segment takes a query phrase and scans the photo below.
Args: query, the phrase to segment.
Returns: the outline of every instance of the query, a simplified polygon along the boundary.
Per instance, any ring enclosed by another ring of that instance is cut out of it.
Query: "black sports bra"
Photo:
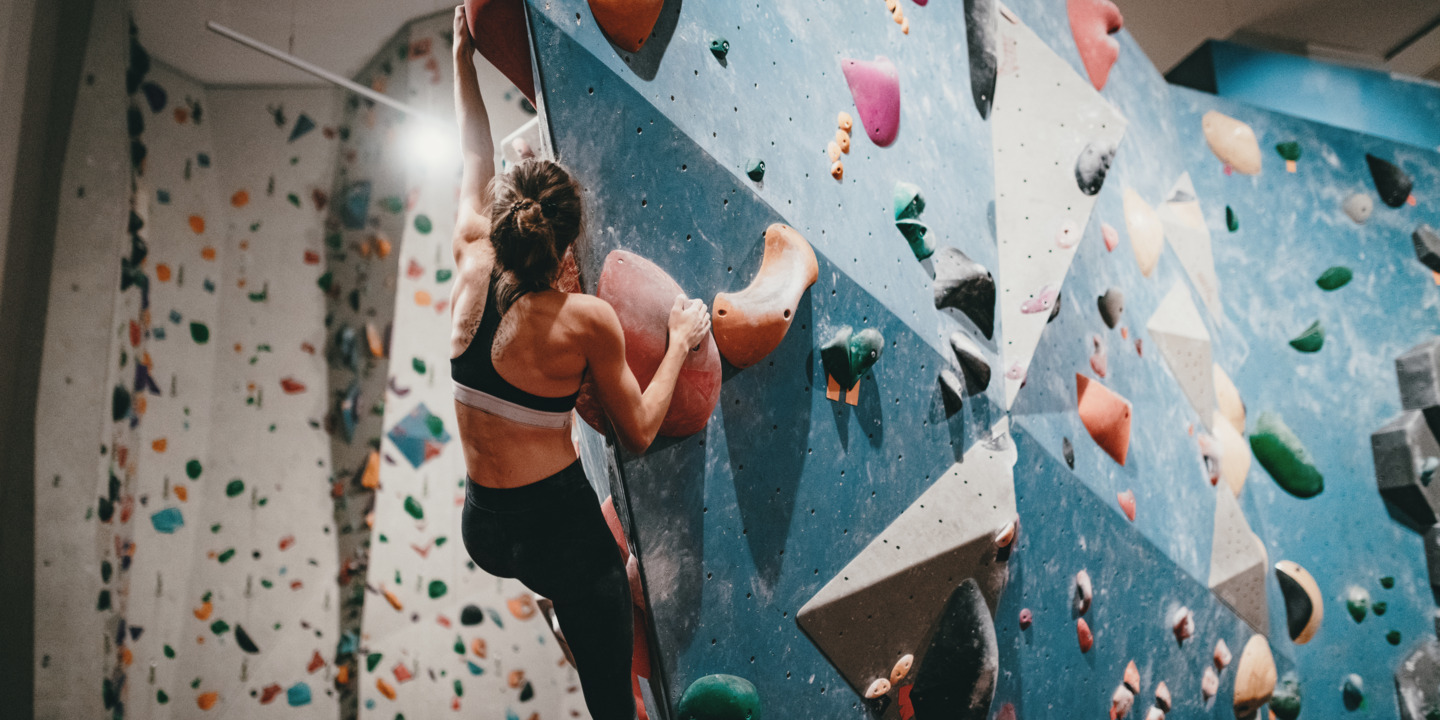
[[[522,423],[543,427],[565,427],[569,422],[571,410],[575,407],[578,392],[564,397],[539,396],[520,389],[503,378],[495,368],[491,355],[495,336],[501,320],[495,293],[498,271],[491,274],[481,320],[475,335],[460,356],[451,359],[451,372],[456,400],[468,406]]]

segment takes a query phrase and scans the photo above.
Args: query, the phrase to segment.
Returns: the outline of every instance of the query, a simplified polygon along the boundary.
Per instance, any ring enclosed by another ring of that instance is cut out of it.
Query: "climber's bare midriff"
[[[526,425],[467,406],[457,401],[455,405],[460,439],[467,471],[471,480],[487,487],[510,488],[526,485],[546,478],[564,469],[574,462],[577,456],[570,428],[542,428]]]

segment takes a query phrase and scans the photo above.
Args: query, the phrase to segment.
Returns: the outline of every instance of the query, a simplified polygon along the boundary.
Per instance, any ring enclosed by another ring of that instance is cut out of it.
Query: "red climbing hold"
[[[645,258],[624,250],[614,250],[606,257],[596,295],[614,308],[624,331],[626,359],[642,390],[648,386],[664,356],[668,341],[668,318],[675,299],[683,290],[663,269]],[[707,336],[697,351],[690,352],[681,368],[670,406],[658,434],[669,437],[684,437],[698,432],[705,427],[718,401],[721,379],[720,357],[713,336]],[[596,395],[583,389],[576,408],[584,420],[596,428],[604,428],[604,410]]]
[[[608,38],[618,46],[629,52],[638,52],[649,37],[658,19],[665,0],[589,0],[589,6],[597,23]],[[522,0],[513,0],[517,6]]]
[[[1093,635],[1085,619],[1083,618],[1077,618],[1076,624],[1078,644],[1082,653],[1086,653],[1092,648],[1094,640]]]
[[[1033,614],[1031,610],[1027,608],[1020,610],[1019,617],[1019,624],[1021,629],[1028,629],[1031,625],[1033,621]]]
[[[1111,69],[1118,58],[1120,47],[1118,41],[1111,35],[1123,27],[1123,19],[1117,6],[1110,0],[1067,0],[1067,11],[1073,36],[1083,63],[1092,83],[1097,90],[1103,89]]]
[[[746,289],[733,293],[720,293],[715,298],[712,310],[715,341],[722,355],[737,368],[749,367],[760,361],[780,344],[794,319],[795,311],[805,291],[818,278],[818,266],[813,249],[800,233],[787,225],[775,223],[766,230],[764,257],[758,273]]]
[[[842,60],[842,69],[851,92],[866,133],[875,144],[882,147],[890,145],[897,137],[900,120],[900,90],[898,72],[893,63],[883,56],[879,56],[873,61],[863,61],[846,58]]]
[[[1133,490],[1129,489],[1117,494],[1117,499],[1122,510],[1128,519],[1132,522],[1135,520],[1136,515],[1135,496]]]
[[[473,42],[481,55],[499,70],[534,104],[536,98],[530,52],[530,40],[523,0],[465,0],[466,16],[472,38],[484,38]]]
[[[1130,435],[1132,408],[1129,402],[1097,381],[1076,374],[1078,412],[1082,422],[1094,441],[1118,463],[1124,466],[1128,450]]]

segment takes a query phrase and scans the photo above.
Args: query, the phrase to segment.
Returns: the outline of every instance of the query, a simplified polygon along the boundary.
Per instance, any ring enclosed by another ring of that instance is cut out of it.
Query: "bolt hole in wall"
[[[736,720],[773,716],[894,718],[1212,715],[1304,717],[1431,717],[1440,711],[1440,646],[1434,635],[1436,413],[1440,158],[1433,152],[1166,85],[1132,41],[1109,0],[872,0],[818,15],[810,5],[554,0],[512,3],[506,38],[533,60],[534,104],[495,67],[479,63],[499,152],[553,151],[585,187],[587,235],[576,253],[580,284],[617,307],[634,347],[664,348],[664,310],[650,301],[682,291],[714,307],[714,338],[687,362],[661,438],[642,456],[601,440],[602,411],[582,398],[575,441],[639,585],[633,691],[647,716]],[[106,3],[97,9],[61,200],[62,231],[47,339],[37,476],[37,699],[46,716],[238,714],[384,718],[484,713],[519,718],[583,717],[587,710],[542,598],[475,569],[454,537],[466,483],[445,373],[458,175],[452,138],[363,98],[328,90],[211,87],[142,50],[153,31]],[[403,24],[354,80],[441,118],[452,114],[449,12]],[[70,368],[77,337],[94,367]]]

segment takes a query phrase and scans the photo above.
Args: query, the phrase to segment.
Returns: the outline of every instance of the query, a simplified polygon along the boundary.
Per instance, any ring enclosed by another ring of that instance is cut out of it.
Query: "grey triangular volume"
[[[1227,486],[1222,486],[1216,490],[1214,525],[1208,586],[1216,596],[1259,633],[1268,636],[1269,629],[1268,620],[1269,614],[1266,591],[1267,554],[1260,539],[1250,528],[1234,496]]]
[[[938,622],[956,587],[972,577],[991,614],[998,603],[1009,571],[997,554],[995,534],[1017,518],[1012,473],[1017,454],[1004,420],[992,429],[992,440],[976,442],[959,462],[949,469],[800,609],[796,622],[857,693],[863,693],[875,679],[888,678],[896,660],[909,653],[920,666]]]

